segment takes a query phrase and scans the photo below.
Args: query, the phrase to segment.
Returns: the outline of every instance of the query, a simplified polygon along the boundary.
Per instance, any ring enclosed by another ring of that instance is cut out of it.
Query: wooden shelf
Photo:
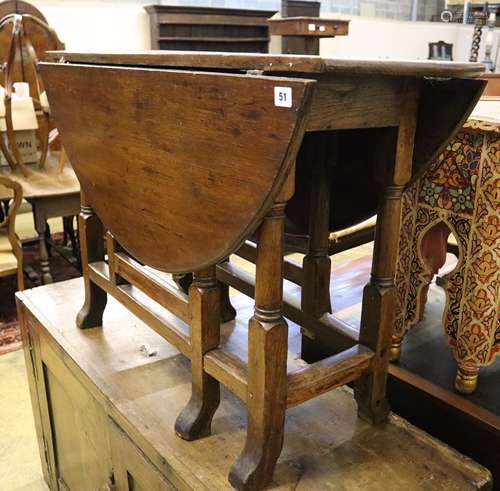
[[[266,37],[251,38],[253,37],[246,38],[240,37],[178,37],[173,36],[169,37],[158,37],[159,41],[180,42],[204,42],[209,43],[213,42],[230,43],[240,43],[263,42],[268,42],[270,38]]]
[[[267,20],[277,12],[273,11],[234,9],[203,7],[188,7],[152,5],[145,7],[150,17],[151,39],[151,48],[156,49],[178,49],[198,51],[219,51],[224,50],[242,52],[250,50],[254,52],[267,53],[269,40]]]

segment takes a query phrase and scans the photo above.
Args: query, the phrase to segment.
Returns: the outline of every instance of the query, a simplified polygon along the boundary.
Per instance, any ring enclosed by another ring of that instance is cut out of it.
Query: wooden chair
[[[49,50],[64,49],[64,45],[39,11],[25,2],[13,2],[9,1],[0,4],[0,12],[11,12],[0,20],[0,58],[5,64],[3,70],[5,95],[4,100],[7,143],[0,137],[0,148],[7,161],[12,168],[18,167],[24,175],[28,176],[28,169],[24,163],[15,137],[14,130],[12,108],[12,89],[15,82],[29,82],[30,89],[38,124],[37,136],[40,154],[38,165],[43,169],[49,146],[49,134],[54,125],[51,120],[50,111],[43,81],[38,72],[38,60]]]
[[[24,290],[23,263],[23,253],[21,243],[15,232],[15,224],[16,214],[22,200],[22,187],[17,183],[0,175],[0,185],[11,190],[13,194],[13,198],[4,216],[3,220],[0,224],[0,277],[17,275],[17,284],[18,290]]]

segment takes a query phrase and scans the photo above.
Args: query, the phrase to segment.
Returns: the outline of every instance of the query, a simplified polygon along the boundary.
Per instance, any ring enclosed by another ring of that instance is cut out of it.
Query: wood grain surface
[[[105,225],[125,249],[140,261],[164,271],[173,272],[194,271],[221,260],[235,250],[256,226],[272,203],[296,156],[305,128],[305,120],[314,82],[306,80],[144,69],[97,67],[57,64],[41,64],[41,72],[46,80],[52,108],[68,153],[87,198]],[[291,107],[275,106],[275,87],[290,87]]]
[[[104,64],[111,65],[130,65],[145,66],[219,68],[242,70],[262,70],[268,72],[281,72],[285,71],[311,73],[338,72],[355,72],[361,74],[383,74],[413,76],[456,77],[473,77],[480,76],[484,71],[484,65],[477,63],[448,62],[429,60],[395,60],[373,59],[328,58],[318,56],[251,54],[213,53],[184,51],[145,51],[133,53],[81,52],[58,51],[48,53],[51,61],[58,61],[62,59],[70,62]]]
[[[229,467],[244,445],[246,418],[244,405],[227,391],[223,391],[221,406],[214,419],[212,436],[188,443],[175,436],[174,418],[190,398],[190,364],[174,348],[114,300],[110,298],[103,329],[80,330],[75,326],[74,317],[84,294],[81,278],[26,291],[19,295],[25,325],[36,335],[38,367],[43,363],[46,372],[57,380],[72,404],[72,413],[66,413],[67,421],[82,421],[70,427],[77,433],[66,460],[73,455],[73,475],[79,478],[75,485],[91,481],[104,484],[107,478],[105,466],[111,466],[108,456],[106,415],[110,416],[126,437],[153,464],[153,468],[180,490],[232,490],[227,478]],[[386,425],[373,427],[356,417],[356,405],[349,389],[338,389],[287,411],[285,443],[270,489],[282,491],[293,489],[297,491],[323,490],[376,491],[451,491],[462,491],[489,488],[491,476],[488,471],[395,415],[391,415]],[[224,326],[223,337],[238,336],[246,343],[246,323],[253,310],[253,302],[240,295],[237,307],[242,316]],[[93,458],[97,454],[81,453],[84,433],[89,447],[97,450],[100,464],[90,476],[83,457]],[[123,459],[112,463],[114,469],[134,465],[123,446]],[[157,349],[157,356],[145,357],[139,349],[145,343]],[[291,341],[289,359],[297,359],[297,344]],[[299,333],[297,325],[290,323],[290,337],[296,339]],[[133,478],[143,477],[132,470]]]

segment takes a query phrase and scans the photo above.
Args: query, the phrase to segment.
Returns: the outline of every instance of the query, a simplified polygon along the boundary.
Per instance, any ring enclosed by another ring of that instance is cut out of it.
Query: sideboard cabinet
[[[20,313],[27,371],[44,478],[51,490],[68,491],[126,491],[168,491],[176,489],[133,442],[124,429],[112,419],[107,410],[106,397],[94,387],[57,342],[43,327],[39,320],[27,308],[19,307]]]
[[[83,283],[80,278],[18,293],[18,310],[21,323],[27,370],[44,477],[51,491],[212,491],[231,491],[227,477],[229,467],[243,447],[245,439],[245,405],[228,391],[223,391],[221,406],[214,419],[212,435],[193,442],[187,442],[175,435],[174,420],[191,395],[190,367],[187,359],[115,300],[110,297],[102,327],[82,330],[76,327],[75,317],[83,298]],[[430,478],[435,491],[491,490],[490,472],[392,414],[384,427],[375,427],[356,417],[354,397],[349,389],[338,389],[293,409],[287,419],[287,437],[269,489],[305,491],[317,490],[362,489],[370,482],[370,491],[428,490]],[[234,323],[234,332],[244,332],[246,320]],[[299,333],[296,329],[293,335],[298,339]]]

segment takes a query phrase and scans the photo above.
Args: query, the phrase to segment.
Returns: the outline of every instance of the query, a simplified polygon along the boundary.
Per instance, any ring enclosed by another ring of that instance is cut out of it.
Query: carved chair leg
[[[78,314],[76,322],[79,328],[88,328],[102,326],[102,317],[107,301],[107,293],[89,279],[88,264],[95,261],[100,261],[104,260],[104,243],[102,223],[90,206],[86,204],[82,195],[82,201],[81,212],[79,216],[79,226],[82,268],[85,293],[85,299],[84,304]]]
[[[275,206],[264,220],[260,228],[257,254],[256,273],[255,312],[249,323],[248,386],[247,402],[248,426],[245,447],[230,471],[229,480],[234,487],[241,490],[249,490],[260,489],[271,480],[276,462],[282,449],[286,406],[286,370],[288,327],[282,316],[284,208],[284,203]]]
[[[414,137],[415,133],[418,95],[418,87],[415,82],[408,81],[406,85],[401,107],[401,118],[395,141],[393,130],[387,129],[381,136],[378,157],[387,170],[386,179],[386,189],[379,208],[375,237],[371,277],[370,282],[364,287],[359,342],[373,350],[375,354],[370,370],[364,373],[355,383],[355,395],[358,405],[358,415],[374,424],[382,423],[387,419],[389,407],[386,397],[386,383],[392,336],[394,330],[396,291],[394,283],[401,223],[402,193],[411,176]],[[394,163],[387,165],[388,151],[391,140],[395,147]]]
[[[192,317],[190,326],[192,351],[191,358],[192,382],[192,394],[188,403],[178,417],[175,424],[175,431],[182,438],[186,440],[194,440],[209,435],[211,430],[211,424],[214,414],[220,403],[220,387],[218,382],[203,370],[203,357],[208,351],[217,347],[220,341],[220,294],[215,275],[215,265],[194,274],[193,282],[189,289],[189,301]]]
[[[464,394],[470,394],[474,392],[477,387],[479,371],[479,367],[466,364],[459,364],[457,370],[455,382],[455,388],[460,392]]]
[[[308,250],[303,260],[303,281],[301,301],[301,307],[304,312],[316,318],[320,317],[324,314],[331,311],[330,288],[331,262],[329,255],[329,226],[330,210],[331,162],[336,156],[336,146],[337,134],[329,132],[323,132],[315,135],[314,146],[309,153],[309,158],[313,161],[312,188],[314,192],[310,195],[309,212],[309,239]],[[304,360],[311,363],[334,353],[334,347],[323,346],[303,333],[301,355]]]

